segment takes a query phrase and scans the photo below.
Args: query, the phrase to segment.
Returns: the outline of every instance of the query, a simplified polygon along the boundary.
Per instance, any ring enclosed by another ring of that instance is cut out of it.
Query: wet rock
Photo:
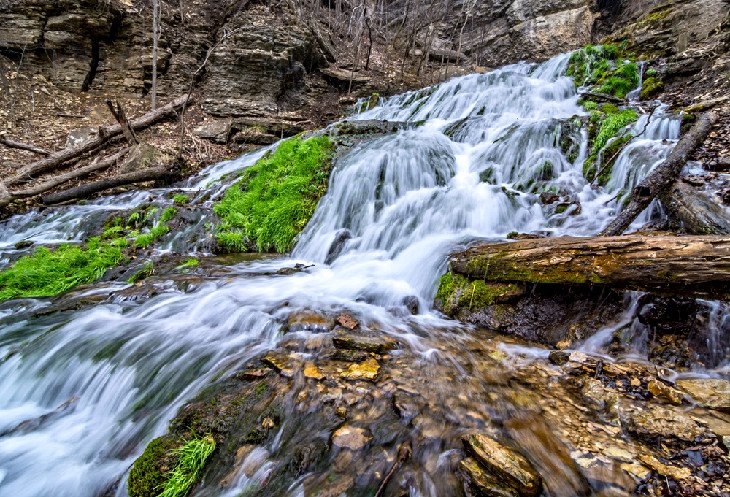
[[[420,303],[418,297],[414,296],[407,296],[402,301],[403,306],[413,315],[417,315],[419,312]]]
[[[323,314],[312,311],[299,311],[289,315],[287,319],[287,330],[291,332],[308,331],[316,333],[329,331],[333,329],[335,325],[335,320],[332,318]]]
[[[371,357],[360,363],[351,364],[346,371],[341,374],[341,377],[350,380],[365,380],[374,381],[378,376],[380,369],[380,364],[373,358]]]
[[[22,250],[30,247],[34,245],[34,242],[30,240],[23,240],[16,243],[15,242],[14,248],[17,250]]]
[[[336,233],[333,241],[328,251],[325,261],[326,264],[331,264],[341,253],[346,243],[352,236],[351,232],[346,229],[341,229]]]
[[[473,458],[466,458],[459,463],[459,473],[462,477],[465,483],[465,490],[468,496],[485,497],[519,497],[519,494],[513,489],[505,485],[495,476],[484,470]]]
[[[542,192],[539,197],[541,203],[545,205],[549,205],[554,203],[560,200],[560,196],[558,194],[551,192]]]
[[[289,354],[281,352],[273,351],[267,353],[262,359],[262,363],[266,364],[278,372],[283,376],[289,378],[293,377],[295,373],[299,370],[299,363]]]
[[[501,480],[515,490],[516,496],[535,497],[541,490],[541,477],[532,466],[530,462],[521,455],[487,436],[482,434],[471,434],[461,437],[467,453],[471,455],[479,464]]]
[[[250,381],[260,379],[264,377],[270,373],[270,370],[266,368],[254,367],[250,366],[245,369],[236,375],[239,378],[243,380]]]
[[[276,274],[281,275],[291,275],[300,272],[304,271],[309,268],[314,266],[312,265],[306,265],[299,263],[293,265],[295,266],[282,268],[276,271]]]
[[[349,330],[355,330],[359,325],[358,321],[354,319],[351,315],[345,313],[341,313],[336,319],[337,324]]]
[[[331,356],[331,359],[336,360],[347,362],[362,362],[370,355],[366,352],[358,350],[344,349],[336,349]]]
[[[684,395],[676,389],[658,380],[650,380],[647,385],[648,391],[657,398],[661,399],[674,405],[681,405],[684,400]]]
[[[381,354],[397,348],[397,341],[389,336],[379,333],[369,331],[349,332],[340,329],[336,331],[333,341],[335,346],[342,349],[357,350],[368,352]]]
[[[669,439],[674,438],[689,442],[693,442],[707,434],[705,429],[688,415],[680,411],[657,405],[647,405],[642,407],[634,406],[619,409],[619,416],[624,427],[628,432],[640,437],[648,439]]]
[[[323,379],[325,377],[324,375],[315,364],[311,362],[307,362],[304,367],[303,371],[303,375],[307,378],[319,380]]]
[[[372,438],[365,429],[345,425],[335,431],[332,436],[332,443],[337,447],[352,450],[359,450],[366,446],[371,439]]]
[[[649,455],[642,455],[639,460],[661,475],[672,478],[676,480],[681,480],[689,478],[692,474],[692,471],[686,467],[680,467],[663,464],[653,456]]]
[[[94,139],[98,138],[99,131],[98,128],[92,127],[84,127],[72,130],[68,133],[65,147],[70,148],[78,147]]]
[[[677,387],[689,394],[699,405],[703,407],[725,411],[730,411],[730,381],[722,379],[699,378],[697,379],[681,379],[676,382]]]
[[[396,411],[401,418],[407,422],[409,422],[415,418],[419,414],[420,410],[417,402],[413,399],[404,395],[395,395],[393,399],[393,404]]]
[[[551,351],[549,355],[549,362],[554,365],[561,366],[565,364],[570,361],[570,353],[563,351]]]

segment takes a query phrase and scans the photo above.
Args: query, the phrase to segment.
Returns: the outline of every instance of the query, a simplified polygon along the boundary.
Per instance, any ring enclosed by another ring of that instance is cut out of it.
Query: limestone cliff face
[[[325,45],[331,38],[322,19],[294,15],[292,4],[270,0],[163,0],[159,66],[159,92],[162,99],[186,92],[199,66],[208,61],[196,84],[204,112],[217,118],[234,118],[272,129],[285,123],[288,131],[319,125],[340,116],[336,98],[350,87],[322,76],[351,73],[345,53],[335,54]],[[493,67],[521,60],[538,61],[601,39],[627,40],[633,48],[647,55],[667,59],[667,80],[707,73],[707,81],[727,67],[727,20],[730,4],[724,0],[484,0],[455,0],[446,21],[435,27],[438,34],[435,45],[453,53],[458,50],[463,64]],[[151,87],[151,11],[148,0],[0,0],[0,62],[10,59],[23,70],[39,73],[58,87],[75,92],[90,90],[112,95],[145,96]],[[385,90],[381,72],[366,76],[361,93]]]

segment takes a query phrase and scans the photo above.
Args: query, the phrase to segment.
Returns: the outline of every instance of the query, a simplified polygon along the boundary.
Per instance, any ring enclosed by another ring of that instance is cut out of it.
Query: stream
[[[146,300],[108,299],[95,306],[46,314],[34,312],[50,304],[46,299],[9,302],[0,306],[0,497],[97,497],[120,482],[112,495],[127,496],[125,480],[130,466],[151,439],[164,433],[177,410],[213,381],[280,343],[282,323],[292,311],[311,309],[328,313],[345,309],[407,345],[405,354],[426,369],[459,372],[474,370],[473,355],[458,352],[461,340],[470,341],[474,330],[447,319],[431,308],[439,277],[445,270],[448,253],[476,239],[503,240],[511,231],[583,236],[596,235],[614,216],[620,197],[666,157],[679,136],[680,119],[662,110],[641,116],[632,131],[637,137],[621,153],[605,188],[592,187],[582,176],[582,163],[588,153],[585,125],[566,126],[574,116],[584,116],[573,81],[564,75],[569,55],[563,55],[539,65],[515,64],[488,73],[463,76],[431,88],[386,99],[377,107],[350,118],[407,121],[419,126],[360,143],[338,160],[330,180],[330,186],[290,257],[244,262],[231,267],[226,277],[206,280],[189,293],[172,287]],[[170,203],[165,189],[109,196],[83,205],[52,208],[18,215],[0,224],[0,250],[7,265],[18,241],[29,240],[39,245],[84,240],[99,218],[149,202]],[[209,206],[236,178],[232,174],[255,163],[265,149],[234,160],[214,165],[175,189],[190,193],[200,207]],[[166,238],[162,250],[195,253],[201,249],[191,239],[211,217],[202,214],[193,227]],[[566,209],[540,204],[540,191],[562,192],[572,200]],[[436,497],[445,491],[416,478],[411,496]],[[269,275],[297,263],[315,266],[292,275]],[[221,490],[218,495],[238,495],[252,478],[244,478],[231,490]],[[89,291],[112,294],[127,285],[106,284]],[[450,389],[448,381],[433,376],[433,393]],[[652,207],[635,222],[634,229],[660,213]],[[407,311],[416,298],[418,313]],[[264,471],[266,456],[256,452]],[[715,308],[713,323],[724,318]],[[423,474],[437,474],[425,464]],[[589,351],[601,350],[593,340]],[[474,380],[469,388],[482,388]]]

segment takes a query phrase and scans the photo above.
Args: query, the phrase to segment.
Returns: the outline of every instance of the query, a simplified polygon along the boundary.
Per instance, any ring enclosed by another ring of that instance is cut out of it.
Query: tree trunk
[[[176,176],[176,172],[165,166],[160,166],[152,168],[146,169],[116,176],[106,179],[86,184],[46,196],[42,200],[44,204],[53,204],[65,202],[81,198],[86,198],[92,195],[112,188],[150,181],[157,180],[172,181]]]
[[[157,105],[157,75],[158,55],[159,33],[160,9],[159,0],[152,0],[153,30],[152,68],[151,106],[151,110],[155,112]]]
[[[730,299],[730,237],[710,236],[662,236],[652,237],[633,235],[618,237],[574,238],[569,237],[533,239],[511,243],[483,244],[453,255],[450,260],[451,271],[476,280],[570,285],[595,284],[627,290],[636,290],[726,300]]]
[[[51,154],[47,157],[23,168],[17,173],[6,180],[6,186],[17,185],[31,179],[35,175],[42,174],[68,162],[72,161],[97,150],[106,144],[112,138],[122,133],[122,127],[118,124],[100,129],[100,136],[96,139],[90,141],[79,147],[67,148]],[[162,107],[130,121],[131,127],[136,130],[144,129],[169,116],[176,115],[176,111],[188,101],[188,95],[184,95]]]
[[[631,193],[630,202],[608,226],[600,235],[605,236],[614,236],[622,234],[642,211],[648,207],[652,200],[669,190],[678,177],[690,154],[702,144],[709,133],[715,120],[715,113],[706,113],[701,116],[689,132],[682,137],[665,161],[654,169]]]

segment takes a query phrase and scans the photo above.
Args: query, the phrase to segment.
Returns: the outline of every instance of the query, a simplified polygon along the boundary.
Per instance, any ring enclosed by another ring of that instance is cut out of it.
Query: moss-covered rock
[[[179,445],[172,437],[167,435],[153,440],[148,444],[143,453],[135,462],[130,472],[127,485],[129,497],[155,497],[160,494],[168,478],[168,474],[175,466],[177,462],[177,456],[173,450]]]
[[[652,98],[659,94],[664,88],[664,84],[661,80],[656,77],[648,77],[643,83],[641,92],[640,97],[643,100],[647,100]]]
[[[436,301],[440,308],[448,315],[454,315],[459,308],[471,309],[485,307],[497,303],[507,302],[524,294],[525,290],[524,286],[514,283],[495,283],[479,280],[473,281],[461,275],[448,272],[441,277],[438,291],[436,297]]]

